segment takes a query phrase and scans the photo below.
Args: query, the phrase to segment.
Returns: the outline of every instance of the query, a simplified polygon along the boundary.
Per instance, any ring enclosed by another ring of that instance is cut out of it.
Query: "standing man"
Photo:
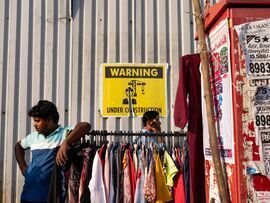
[[[145,134],[145,136],[141,136],[138,141],[142,143],[142,144],[149,143],[158,144],[163,142],[163,139],[159,136],[154,135],[157,133],[157,134],[161,132],[161,125],[159,113],[156,111],[146,111],[143,115],[142,119],[143,127],[142,131],[141,132]]]
[[[15,148],[15,156],[20,169],[25,178],[25,182],[21,196],[21,203],[47,202],[47,199],[51,174],[55,160],[58,165],[64,165],[68,159],[67,154],[70,144],[82,137],[90,130],[91,126],[88,122],[80,122],[75,126],[63,127],[58,124],[59,118],[59,114],[56,106],[52,102],[45,100],[40,100],[37,105],[36,105],[29,110],[28,115],[32,118],[35,131],[31,133],[21,140],[16,143]],[[26,164],[25,157],[25,150],[27,150],[30,149],[32,153],[32,160],[29,165]],[[56,148],[60,146],[60,147],[56,155]]]
[[[142,132],[148,133],[152,132],[153,133],[157,133],[161,131],[161,125],[159,113],[156,111],[146,111],[143,115],[142,119],[143,127]]]

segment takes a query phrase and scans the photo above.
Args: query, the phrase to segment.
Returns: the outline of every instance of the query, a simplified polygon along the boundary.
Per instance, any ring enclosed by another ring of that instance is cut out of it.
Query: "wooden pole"
[[[227,187],[227,183],[225,177],[226,177],[223,171],[220,158],[220,153],[217,138],[214,116],[214,108],[213,104],[211,87],[210,80],[210,73],[209,68],[208,57],[207,46],[205,40],[205,26],[204,21],[202,17],[202,13],[200,4],[199,0],[193,0],[193,5],[196,24],[196,28],[199,42],[199,46],[203,79],[204,97],[206,105],[207,117],[208,125],[210,140],[210,145],[216,176],[219,192],[220,201],[223,203],[227,203],[231,202],[230,199],[230,195]]]

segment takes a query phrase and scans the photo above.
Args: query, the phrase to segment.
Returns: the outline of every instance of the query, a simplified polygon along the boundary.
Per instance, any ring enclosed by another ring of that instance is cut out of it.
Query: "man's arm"
[[[56,163],[59,165],[64,165],[68,159],[67,152],[67,151],[69,148],[70,144],[71,144],[75,141],[79,139],[83,136],[88,132],[90,131],[91,127],[90,123],[86,122],[79,122],[75,127],[70,133],[60,147],[59,151],[58,152],[56,158]]]
[[[27,167],[27,165],[25,159],[25,149],[23,148],[22,147],[20,143],[20,141],[18,141],[15,145],[15,156],[20,169],[23,175],[24,175],[25,171]]]

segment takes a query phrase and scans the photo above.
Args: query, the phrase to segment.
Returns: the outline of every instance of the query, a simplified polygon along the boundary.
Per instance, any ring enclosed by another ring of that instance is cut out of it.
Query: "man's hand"
[[[21,167],[20,165],[20,170],[23,176],[25,176],[26,168],[27,170],[27,165],[22,165]]]
[[[161,128],[160,123],[154,120],[150,123],[150,127],[151,131],[155,132],[153,133],[157,133],[161,132]]]
[[[70,147],[69,146],[66,140],[65,140],[60,147],[56,156],[56,161],[57,165],[64,165],[68,159],[67,152]]]
[[[19,166],[20,170],[23,176],[24,174],[25,176],[25,172],[27,168],[27,165],[25,159],[25,151],[22,147],[21,145],[21,141],[18,141],[15,145],[15,157]]]
[[[79,122],[74,128],[68,135],[64,142],[61,145],[56,157],[56,163],[59,165],[64,165],[68,159],[67,152],[67,151],[70,147],[69,144],[71,144],[78,140],[88,132],[91,128],[91,127],[90,123],[86,122]]]

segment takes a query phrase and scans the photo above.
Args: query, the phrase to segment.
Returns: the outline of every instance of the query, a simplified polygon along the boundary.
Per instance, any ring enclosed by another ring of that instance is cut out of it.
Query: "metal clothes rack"
[[[89,132],[88,131],[87,135],[98,136],[138,136],[147,135],[147,134],[142,132],[124,131],[110,131],[110,132],[106,130],[93,130]],[[186,132],[182,132],[174,131],[176,132],[170,131],[169,132],[151,133],[151,135],[158,136],[186,136],[187,134]]]
[[[134,141],[134,137],[149,136],[160,136],[164,137],[165,142],[166,146],[170,147],[170,146],[174,147],[175,146],[181,146],[185,145],[183,144],[187,135],[187,133],[186,132],[170,131],[166,132],[154,133],[149,134],[141,132],[125,131],[117,131],[97,130],[93,130],[87,133],[88,136],[83,138],[83,142],[95,143],[99,145],[106,142],[107,141],[117,141],[115,142],[123,141],[131,143]]]

